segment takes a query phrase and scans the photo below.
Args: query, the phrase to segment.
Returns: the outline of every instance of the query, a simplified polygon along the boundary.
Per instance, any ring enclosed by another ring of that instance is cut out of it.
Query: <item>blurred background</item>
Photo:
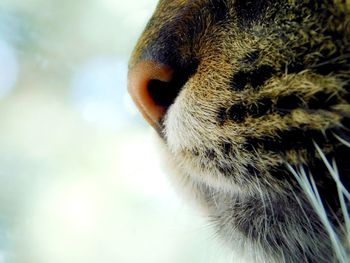
[[[225,262],[214,233],[196,209],[189,207],[174,192],[161,170],[151,130],[138,115],[126,91],[127,62],[133,46],[156,5],[157,0],[0,0],[0,263],[113,263],[150,263]]]

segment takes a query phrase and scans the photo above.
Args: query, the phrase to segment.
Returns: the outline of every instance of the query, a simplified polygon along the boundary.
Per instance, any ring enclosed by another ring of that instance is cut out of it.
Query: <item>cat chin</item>
[[[249,183],[248,180],[243,180],[237,185],[237,178],[244,178],[244,175],[240,174],[235,176],[228,177],[227,175],[223,175],[216,167],[216,163],[208,161],[205,167],[201,167],[197,156],[186,156],[183,152],[175,153],[164,139],[157,136],[157,142],[160,154],[162,168],[171,180],[177,191],[181,192],[181,196],[184,192],[188,200],[196,205],[199,203],[202,208],[206,211],[208,206],[206,198],[203,194],[205,190],[205,195],[219,193],[224,196],[234,196],[238,195],[242,196],[256,194],[257,192],[257,188],[255,183]]]
[[[160,156],[163,160],[164,169],[175,190],[179,192],[181,197],[185,199],[185,203],[191,204],[194,207],[199,208],[203,215],[207,216],[212,224],[216,225],[222,241],[231,251],[233,258],[240,258],[240,262],[262,263],[283,262],[283,258],[269,243],[265,243],[263,238],[259,242],[249,237],[249,233],[258,229],[239,229],[239,223],[244,225],[253,226],[260,222],[265,222],[263,216],[255,213],[257,211],[263,207],[264,202],[269,204],[275,213],[280,213],[281,218],[289,218],[281,221],[279,227],[288,228],[292,228],[286,231],[286,238],[285,243],[289,242],[287,236],[291,238],[297,243],[297,238],[292,235],[307,226],[302,223],[303,213],[300,211],[298,203],[291,204],[286,195],[272,190],[266,193],[266,189],[259,188],[252,182],[249,187],[243,188],[222,175],[217,170],[213,169],[201,170],[198,166],[193,164],[193,159],[177,154],[175,154],[164,139],[158,138],[158,145]],[[243,207],[252,207],[254,213],[245,210],[236,210],[234,200]],[[307,230],[303,237],[306,241],[306,244],[311,244],[310,247],[315,249]],[[263,237],[269,235],[275,237],[268,228],[258,233]],[[288,262],[299,262],[300,258],[290,254]],[[252,202],[252,200],[258,196],[261,196],[261,200],[265,201]],[[298,199],[305,209],[305,200]],[[314,214],[309,209],[308,214]],[[309,232],[313,233],[315,232],[312,228]],[[276,240],[278,240],[278,233],[276,233]],[[285,225],[289,221],[293,223]],[[325,251],[332,253],[325,248]],[[326,239],[321,232],[321,236]],[[243,205],[247,202],[247,206]],[[282,216],[285,214],[289,216]]]

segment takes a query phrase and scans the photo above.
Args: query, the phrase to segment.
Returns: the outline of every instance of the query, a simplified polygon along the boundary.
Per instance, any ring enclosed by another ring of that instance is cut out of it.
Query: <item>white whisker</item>
[[[332,243],[333,249],[340,263],[347,263],[348,259],[346,251],[338,237],[337,234],[328,218],[322,201],[320,196],[315,182],[311,174],[307,175],[303,166],[298,167],[301,169],[297,172],[291,165],[287,164],[288,169],[290,170],[309,200],[314,209],[316,213],[319,217],[327,232],[329,236]]]
[[[336,138],[342,143],[346,146],[350,148],[350,143],[345,140],[336,134],[333,133],[333,134],[335,137]]]

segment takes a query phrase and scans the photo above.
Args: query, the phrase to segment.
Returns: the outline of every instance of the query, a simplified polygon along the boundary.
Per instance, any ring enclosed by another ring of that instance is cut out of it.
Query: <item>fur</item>
[[[161,0],[154,14],[136,46],[130,61],[130,69],[142,60],[151,60],[171,67],[174,71],[173,81],[169,85],[178,87],[175,95],[163,101],[157,98],[167,98],[166,86],[152,91],[155,101],[165,108],[166,113],[159,124],[159,132],[163,147],[162,155],[166,157],[171,176],[177,186],[203,209],[215,226],[219,234],[228,246],[248,262],[349,262],[349,232],[350,226],[348,212],[349,202],[350,164],[349,160],[350,112],[349,98],[350,82],[350,1],[330,0],[290,0],[282,1],[258,0],[254,1],[232,0]]]

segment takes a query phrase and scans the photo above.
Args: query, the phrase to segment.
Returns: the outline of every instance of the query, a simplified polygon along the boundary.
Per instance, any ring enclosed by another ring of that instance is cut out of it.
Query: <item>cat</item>
[[[148,23],[135,48],[129,62],[128,88],[130,94],[144,117],[159,135],[162,147],[161,154],[167,161],[170,177],[181,191],[197,204],[206,214],[227,246],[242,258],[234,257],[234,262],[349,262],[350,228],[348,212],[350,194],[347,190],[350,182],[350,95],[350,0],[275,0],[160,0],[154,14]]]

